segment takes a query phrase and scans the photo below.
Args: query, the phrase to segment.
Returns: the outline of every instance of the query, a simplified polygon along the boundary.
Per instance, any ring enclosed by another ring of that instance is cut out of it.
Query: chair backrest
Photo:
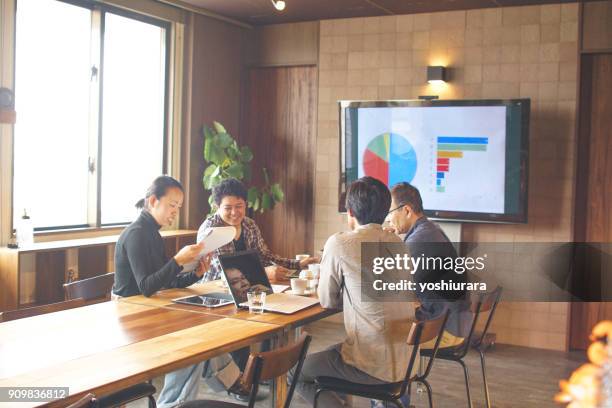
[[[114,272],[101,275],[64,284],[65,298],[68,300],[78,298],[82,298],[87,301],[96,300],[110,300],[112,287],[114,282]]]
[[[470,310],[473,314],[473,319],[468,336],[464,342],[460,354],[462,359],[468,352],[471,345],[479,346],[485,337],[488,330],[501,296],[503,288],[501,286],[497,286],[493,291],[479,295],[478,297],[470,302]],[[490,312],[482,332],[476,341],[472,343],[472,341],[481,313]]]
[[[4,322],[40,315],[60,311],[84,306],[87,304],[85,300],[80,298],[70,300],[56,303],[33,307],[0,312],[0,322]]]
[[[419,350],[421,344],[436,339],[432,352],[432,356],[429,360],[428,365],[424,374],[417,378],[426,378],[433,364],[448,318],[450,312],[447,308],[441,315],[434,319],[413,322],[407,340],[407,344],[412,346],[412,350],[405,376],[401,389],[401,394],[404,395],[409,388],[413,379],[411,375],[416,361]]]
[[[65,408],[96,408],[98,407],[98,403],[96,398],[94,394],[90,393],[88,393],[80,399]]]
[[[267,352],[256,353],[250,355],[243,376],[243,385],[251,390],[249,404],[250,408],[254,407],[255,405],[259,382],[262,380],[269,380],[280,376],[286,373],[297,364],[293,379],[284,404],[285,408],[289,407],[301,370],[312,337],[304,333],[291,345]]]

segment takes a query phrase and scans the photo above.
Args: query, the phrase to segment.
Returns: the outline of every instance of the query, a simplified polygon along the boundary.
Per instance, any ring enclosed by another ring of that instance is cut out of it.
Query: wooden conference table
[[[29,407],[38,406],[61,407],[77,400],[88,392],[103,395],[201,361],[271,338],[277,346],[287,344],[294,328],[336,313],[317,306],[289,315],[267,313],[255,315],[231,305],[213,309],[171,303],[171,299],[192,294],[203,294],[223,290],[214,282],[197,284],[185,289],[172,289],[159,292],[151,297],[136,296],[64,311],[0,324],[0,387],[69,387],[69,396],[66,400],[47,402],[0,402],[0,407]],[[276,384],[274,406],[282,406],[286,392],[286,382],[282,377]]]

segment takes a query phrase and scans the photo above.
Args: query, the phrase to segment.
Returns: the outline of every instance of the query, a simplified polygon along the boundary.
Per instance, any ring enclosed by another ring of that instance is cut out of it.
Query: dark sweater
[[[142,211],[139,217],[122,232],[116,245],[115,252],[115,280],[112,293],[124,297],[138,295],[150,296],[162,288],[180,288],[189,286],[200,279],[194,272],[186,273],[181,273],[182,267],[177,264],[173,258],[168,259],[165,253],[165,248],[163,240],[159,232],[160,227],[152,216],[146,211]]]
[[[458,337],[467,337],[472,316],[469,310],[469,305],[465,299],[466,295],[465,291],[451,291],[439,292],[431,291],[422,293],[417,291],[417,296],[420,302],[420,307],[417,311],[416,317],[420,320],[428,320],[437,317],[447,308],[451,311],[445,330]],[[404,239],[413,257],[422,256],[432,258],[457,258],[457,253],[455,248],[441,228],[425,217],[417,220]],[[448,271],[433,269],[421,269],[416,271],[414,278],[416,283],[438,282],[443,280],[457,282],[467,282],[466,273],[458,274],[453,271]]]

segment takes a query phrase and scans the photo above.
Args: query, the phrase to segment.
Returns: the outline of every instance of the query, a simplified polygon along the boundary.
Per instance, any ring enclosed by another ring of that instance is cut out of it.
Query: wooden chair
[[[112,288],[114,281],[114,272],[105,274],[64,284],[65,299],[82,298],[89,304],[110,300]],[[143,382],[107,395],[98,396],[95,407],[99,408],[116,407],[147,397],[149,408],[157,407],[154,396],[157,390],[150,382]]]
[[[489,347],[487,332],[489,328],[502,293],[502,287],[498,286],[496,289],[488,293],[480,295],[470,303],[470,309],[473,315],[473,318],[468,336],[461,344],[457,346],[440,349],[437,354],[437,358],[449,361],[453,361],[461,365],[463,369],[466,388],[468,408],[472,407],[469,383],[469,378],[467,366],[463,360],[469,351],[470,347],[474,347],[479,352],[484,385],[485,400],[487,408],[491,407],[485,367],[485,357],[484,352]],[[481,313],[489,312],[483,331],[477,335],[475,330],[481,315]],[[430,350],[421,350],[421,356],[430,356]]]
[[[94,394],[90,393],[88,393],[88,394],[72,404],[66,407],[67,408],[98,408],[97,401],[97,400]]]
[[[276,350],[251,354],[248,361],[242,378],[243,384],[246,388],[251,390],[248,405],[249,408],[255,407],[256,398],[260,381],[265,381],[274,379],[286,373],[297,364],[291,385],[288,391],[286,399],[284,403],[284,408],[289,408],[298,378],[301,372],[302,367],[311,340],[311,336],[304,334],[293,344]],[[196,400],[181,404],[178,408],[244,408],[245,405],[228,402],[209,400]]]
[[[433,404],[431,387],[426,379],[432,367],[448,318],[449,313],[447,309],[439,318],[423,321],[418,321],[413,323],[407,339],[407,344],[413,346],[404,380],[397,382],[372,385],[356,383],[333,377],[317,377],[315,381],[317,388],[313,408],[317,408],[318,397],[324,392],[336,392],[341,394],[352,395],[379,400],[394,404],[397,408],[408,408],[403,405],[402,399],[410,400],[410,387],[413,382],[423,383],[427,388],[430,408]],[[412,372],[416,362],[420,344],[424,343],[436,339],[429,362],[424,374],[412,376]]]
[[[69,300],[77,298],[82,298],[91,303],[98,301],[103,301],[110,300],[112,288],[114,281],[114,272],[105,274],[64,284],[65,299]]]
[[[23,318],[31,317],[44,314],[65,310],[84,306],[87,304],[83,298],[77,298],[66,301],[51,304],[8,311],[0,312],[0,322],[5,322]]]

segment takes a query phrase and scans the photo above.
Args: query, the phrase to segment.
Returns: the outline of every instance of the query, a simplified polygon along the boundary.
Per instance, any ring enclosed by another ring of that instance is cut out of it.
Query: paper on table
[[[288,289],[291,286],[287,285],[273,284],[271,285],[272,287],[273,293],[281,293]]]
[[[196,261],[184,265],[183,270],[185,272],[189,272],[195,270],[200,259],[211,252],[228,243],[233,239],[236,233],[235,227],[231,226],[227,226],[225,227],[215,227],[207,228],[204,232],[204,237],[200,242],[204,241],[204,248]]]

